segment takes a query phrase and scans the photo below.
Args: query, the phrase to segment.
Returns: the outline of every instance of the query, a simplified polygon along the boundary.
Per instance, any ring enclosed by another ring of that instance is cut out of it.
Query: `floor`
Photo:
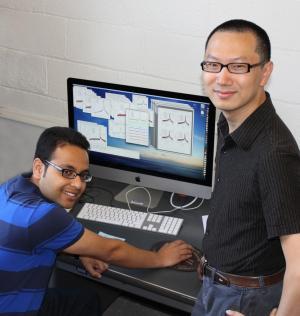
[[[109,306],[103,314],[103,316],[189,316],[190,314],[176,310],[166,306],[157,303],[151,302],[135,296],[126,294],[122,294]]]
[[[165,305],[153,302],[134,295],[128,294],[111,287],[94,282],[90,280],[59,269],[55,269],[49,284],[50,287],[69,288],[80,288],[83,290],[86,288],[95,290],[99,295],[103,312],[103,316],[188,316],[191,314],[171,308]]]

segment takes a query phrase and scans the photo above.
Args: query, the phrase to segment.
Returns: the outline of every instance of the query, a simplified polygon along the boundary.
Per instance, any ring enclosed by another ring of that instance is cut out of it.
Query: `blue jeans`
[[[225,316],[227,309],[238,311],[247,316],[268,316],[273,308],[279,305],[282,289],[282,281],[271,286],[266,286],[262,283],[260,288],[246,288],[233,285],[227,286],[215,283],[211,277],[204,276],[202,287],[198,295],[196,303],[193,309],[192,316]]]

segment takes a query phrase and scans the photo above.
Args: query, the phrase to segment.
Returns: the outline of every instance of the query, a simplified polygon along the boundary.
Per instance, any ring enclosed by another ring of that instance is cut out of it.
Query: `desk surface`
[[[128,269],[110,265],[108,271],[104,273],[101,279],[97,281],[129,292],[179,309],[190,313],[201,285],[196,272],[186,272],[176,271],[169,268],[161,269]],[[85,227],[97,233],[101,231],[116,236],[124,238],[129,243],[138,247],[146,249],[151,249],[152,245],[157,242],[163,240],[169,240],[182,239],[201,249],[203,234],[202,215],[207,214],[209,209],[205,203],[200,209],[183,211],[178,210],[168,215],[184,218],[184,222],[182,228],[177,236],[173,236],[112,225],[80,220]],[[114,195],[124,188],[124,184],[101,180],[97,179],[97,181],[92,188],[87,190],[90,199],[92,195],[94,199],[87,202],[106,204],[126,208],[126,205],[120,203],[115,201],[112,202],[110,190]],[[89,277],[79,264],[72,256],[60,255],[57,261],[57,267],[66,270]],[[163,198],[155,211],[172,209],[169,203],[169,193],[165,192]],[[72,212],[75,217],[83,205],[79,203]],[[144,210],[138,207],[138,210]]]

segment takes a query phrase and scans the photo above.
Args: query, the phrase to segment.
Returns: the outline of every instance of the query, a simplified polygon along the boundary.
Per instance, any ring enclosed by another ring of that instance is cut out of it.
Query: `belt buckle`
[[[203,280],[204,272],[205,274],[205,269],[208,263],[204,256],[203,255],[200,259],[198,267],[198,275],[201,280]]]
[[[218,272],[216,271],[214,275],[214,280],[215,282],[228,287],[230,286],[230,280]]]

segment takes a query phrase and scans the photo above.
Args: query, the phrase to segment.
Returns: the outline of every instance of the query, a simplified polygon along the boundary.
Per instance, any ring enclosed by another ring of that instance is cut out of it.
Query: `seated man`
[[[118,240],[103,238],[85,228],[65,210],[73,207],[86,188],[86,183],[90,181],[88,154],[89,143],[83,135],[71,129],[62,127],[51,127],[42,133],[37,143],[32,172],[15,177],[0,186],[0,273],[1,277],[0,294],[0,315],[37,315],[42,308],[42,315],[53,314],[48,308],[55,311],[55,315],[100,315],[100,310],[96,307],[93,314],[89,305],[86,310],[81,306],[72,306],[72,299],[69,307],[65,308],[67,301],[59,301],[59,290],[56,296],[51,292],[51,304],[45,295],[50,275],[54,265],[57,253],[61,251],[71,254],[83,256],[83,263],[91,274],[97,277],[106,267],[105,262],[131,268],[154,268],[171,266],[191,256],[191,247],[182,241],[177,241],[170,243],[157,252],[142,250]]]

